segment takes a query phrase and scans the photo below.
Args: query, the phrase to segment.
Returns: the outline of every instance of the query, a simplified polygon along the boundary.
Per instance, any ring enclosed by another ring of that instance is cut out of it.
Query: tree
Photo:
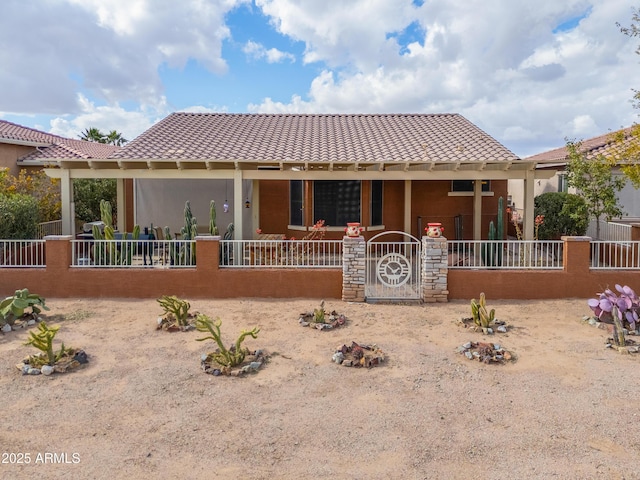
[[[104,179],[75,179],[73,184],[75,209],[75,215],[76,219],[81,220],[83,223],[100,220],[101,216],[100,207],[100,201],[103,200],[109,201],[112,205],[117,205],[117,191],[115,179]]]
[[[38,211],[38,220],[34,219],[35,223],[51,221],[60,219],[61,211],[61,198],[59,185],[60,181],[49,177],[41,170],[28,172],[24,169],[21,169],[17,178],[9,174],[7,168],[0,168],[0,192],[2,192],[7,196],[12,196],[18,194],[27,195],[33,197],[37,203]]]
[[[567,146],[569,160],[567,167],[567,180],[568,186],[575,188],[580,196],[584,199],[589,217],[597,219],[596,235],[599,239],[599,219],[604,216],[608,222],[613,217],[620,217],[623,213],[617,194],[624,186],[626,182],[625,177],[617,177],[613,175],[611,161],[601,154],[591,157],[587,157],[586,153],[581,150],[581,142],[567,140]]]
[[[110,144],[118,146],[122,146],[128,142],[121,134],[115,130],[111,130],[108,134],[102,133],[99,129],[94,127],[90,127],[85,129],[79,137],[81,140],[99,143]]]
[[[630,27],[623,27],[620,23],[616,22],[616,24],[620,29],[622,33],[630,37],[640,37],[640,8],[633,8],[632,21]],[[640,108],[640,90],[633,89],[634,92],[635,108]],[[636,53],[640,55],[640,46],[636,49]]]
[[[540,215],[544,216],[544,222],[538,226],[538,238],[542,240],[559,239],[564,235],[574,236],[585,234],[588,226],[588,213],[584,199],[578,195],[564,192],[547,192],[535,197],[534,202],[534,216],[537,217]]]
[[[26,194],[16,193],[8,195],[0,193],[0,238],[5,239],[32,239],[36,238],[36,227],[39,222],[39,217],[38,204],[36,198]]]

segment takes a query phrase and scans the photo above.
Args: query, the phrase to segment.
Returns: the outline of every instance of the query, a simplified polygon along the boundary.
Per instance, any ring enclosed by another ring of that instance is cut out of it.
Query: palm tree
[[[106,143],[118,146],[122,146],[126,143],[129,141],[123,137],[121,133],[120,133],[115,130],[111,130],[105,137]]]
[[[81,140],[100,143],[116,145],[117,146],[123,146],[128,140],[123,137],[120,133],[115,130],[111,131],[107,134],[102,133],[99,129],[94,127],[90,127],[85,129],[79,137]]]
[[[85,129],[79,137],[81,140],[94,142],[101,143],[106,143],[105,136],[99,129],[94,127],[90,127]]]

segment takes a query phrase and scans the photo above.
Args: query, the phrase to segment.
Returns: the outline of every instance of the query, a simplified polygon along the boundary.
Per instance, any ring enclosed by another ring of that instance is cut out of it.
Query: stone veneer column
[[[431,238],[423,235],[422,240],[421,262],[422,288],[423,292],[422,296],[424,302],[432,303],[439,302],[448,302],[447,276],[448,272],[448,252],[447,239],[443,237],[437,238]]]
[[[362,236],[356,237],[349,237],[345,236],[343,239],[343,274],[342,297],[342,301],[360,302],[364,302],[365,298],[365,294],[364,290],[365,284],[365,272],[366,242]]]

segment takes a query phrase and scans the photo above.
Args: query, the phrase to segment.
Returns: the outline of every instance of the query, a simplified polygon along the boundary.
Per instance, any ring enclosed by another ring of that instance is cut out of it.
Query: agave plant
[[[621,286],[616,283],[615,288],[619,295],[607,288],[604,292],[598,294],[598,298],[593,298],[588,300],[588,304],[600,321],[607,323],[613,323],[614,327],[614,342],[619,346],[625,346],[625,340],[624,327],[626,323],[630,330],[636,330],[636,323],[639,319],[640,307],[640,299],[632,288],[628,286]]]

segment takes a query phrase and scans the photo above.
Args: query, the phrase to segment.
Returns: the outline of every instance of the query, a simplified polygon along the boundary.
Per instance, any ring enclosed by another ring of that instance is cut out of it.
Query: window
[[[383,184],[382,180],[372,180],[371,183],[371,205],[370,218],[371,218],[370,225],[383,225],[382,213],[383,201]]]
[[[452,192],[474,192],[474,180],[452,180],[452,184],[451,189]],[[481,192],[490,192],[490,180],[483,180],[482,185]]]
[[[325,220],[325,224],[329,226],[342,226],[349,222],[361,222],[361,212],[360,208],[361,198],[361,181],[338,180],[336,181],[314,181],[313,186],[314,199],[313,222],[320,220]]]
[[[557,191],[560,192],[568,192],[567,176],[566,173],[559,173],[558,176],[558,187]]]
[[[303,204],[304,188],[302,180],[292,180],[290,183],[290,225],[295,225],[300,226],[304,225],[303,212]]]

